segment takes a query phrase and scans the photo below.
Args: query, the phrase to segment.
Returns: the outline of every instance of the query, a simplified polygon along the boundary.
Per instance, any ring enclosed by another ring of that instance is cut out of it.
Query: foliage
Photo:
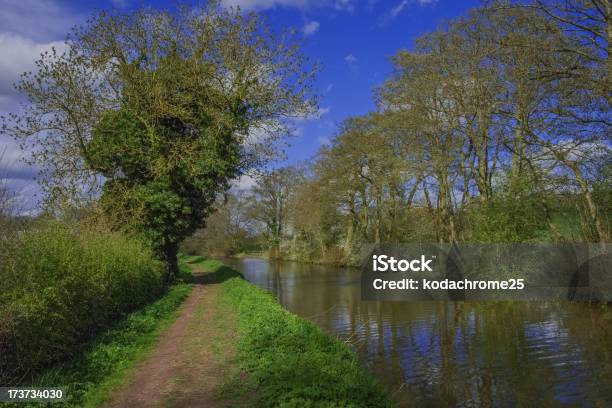
[[[542,240],[550,240],[545,220],[546,216],[540,204],[540,199],[535,191],[527,185],[517,186],[509,186],[507,182],[500,186],[500,191],[484,206],[477,206],[467,214],[467,222],[469,226],[466,230],[467,242],[502,243],[538,242]]]
[[[284,189],[269,187],[279,185],[270,177],[259,180],[255,190],[267,192],[246,198],[271,224],[259,230],[274,245],[283,258],[317,262],[356,263],[361,244],[413,242],[610,242],[612,191],[610,165],[612,124],[609,86],[610,72],[609,40],[610,8],[597,8],[594,2],[568,1],[514,1],[490,1],[447,23],[442,29],[420,36],[410,50],[400,50],[391,59],[394,68],[387,81],[375,91],[377,111],[344,121],[329,146],[324,146],[300,174],[299,183],[287,183]],[[290,169],[276,169],[277,175]]]
[[[234,256],[240,253],[258,251],[258,237],[256,233],[256,222],[252,217],[252,205],[244,192],[239,191],[235,193],[230,193],[225,196],[225,202],[217,205],[214,213],[207,219],[205,228],[197,231],[181,244],[181,251],[188,254],[205,254],[209,256]]]
[[[383,388],[360,366],[355,355],[347,345],[323,333],[317,326],[290,313],[281,307],[270,294],[252,285],[240,277],[236,272],[216,261],[204,261],[206,269],[214,271],[218,281],[222,281],[221,301],[236,310],[240,337],[238,346],[239,362],[248,371],[250,380],[257,389],[258,407],[301,407],[305,406],[336,407],[380,407],[393,405]]]
[[[593,192],[594,200],[597,205],[597,208],[603,219],[607,221],[606,228],[611,231],[612,231],[612,210],[612,152],[602,161],[601,165],[596,172],[597,176],[593,184]],[[591,225],[591,229],[595,229],[595,225]]]
[[[65,388],[67,399],[63,405],[70,407],[94,407],[104,403],[114,389],[122,384],[130,370],[135,364],[140,359],[156,345],[156,340],[163,331],[173,320],[179,307],[191,292],[191,284],[179,283],[169,288],[165,295],[155,302],[127,315],[109,329],[99,335],[92,341],[79,348],[79,352],[73,359],[55,366],[36,376],[27,386],[38,387],[60,387]]]
[[[154,260],[151,251],[139,241],[125,237],[117,233],[82,228],[77,225],[65,225],[58,222],[41,222],[3,242],[3,247],[8,248],[9,257],[0,266],[0,379],[3,384],[13,384],[20,378],[29,378],[41,369],[75,355],[79,350],[79,345],[104,328],[110,322],[158,297],[163,291],[163,268],[161,263]]]
[[[275,35],[257,14],[222,7],[217,1],[202,7],[182,7],[176,12],[143,9],[128,13],[99,11],[83,26],[74,28],[66,43],[67,52],[60,54],[55,50],[42,55],[34,72],[24,74],[17,86],[30,99],[22,111],[4,119],[3,131],[15,137],[33,153],[32,160],[43,168],[42,181],[49,202],[67,206],[81,206],[83,200],[101,198],[102,207],[116,219],[116,227],[135,232],[150,244],[160,259],[166,261],[170,280],[177,274],[176,256],[179,243],[203,224],[218,196],[229,188],[230,181],[248,169],[262,165],[275,155],[277,140],[289,132],[289,118],[307,115],[317,106],[309,86],[314,73],[289,34]]]
[[[256,185],[253,189],[253,197],[250,215],[256,220],[264,226],[264,238],[268,246],[270,258],[275,258],[280,257],[280,246],[287,216],[289,197],[292,192],[291,186],[295,185],[299,185],[301,175],[299,171],[292,167],[286,167],[272,171],[259,177]]]

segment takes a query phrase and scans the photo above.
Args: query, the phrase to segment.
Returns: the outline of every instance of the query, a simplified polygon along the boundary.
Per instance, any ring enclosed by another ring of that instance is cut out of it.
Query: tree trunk
[[[544,212],[544,214],[549,230],[551,233],[555,242],[563,242],[564,238],[556,226],[552,221],[551,212],[547,201],[545,189],[537,172],[537,170],[531,161],[524,157],[524,158],[529,170],[531,171],[531,175],[533,182],[535,186],[538,190],[538,200]]]
[[[162,259],[166,266],[166,276],[165,278],[168,283],[174,281],[178,276],[179,272],[177,255],[178,253],[178,244],[172,243],[164,246],[163,250]]]
[[[597,234],[597,240],[600,242],[605,242],[609,241],[608,234],[604,227],[600,217],[599,216],[596,205],[593,199],[589,188],[588,183],[584,178],[581,171],[577,165],[572,165],[571,167],[580,186],[587,208],[590,217],[592,222],[594,223]]]
[[[516,118],[515,117],[517,123],[515,129],[513,144],[513,151],[511,172],[512,180],[512,186],[515,196],[517,192],[516,189],[521,181],[522,173],[522,167],[524,155],[524,135],[523,128],[524,124],[521,113],[517,113]]]
[[[354,223],[352,217],[348,217],[348,222],[347,229],[346,240],[344,248],[345,257],[349,260],[352,256]]]
[[[382,213],[382,201],[381,190],[378,188],[375,189],[376,199],[375,197],[376,203],[376,209],[375,232],[375,244],[378,246],[381,242],[381,232],[382,216],[381,211]]]

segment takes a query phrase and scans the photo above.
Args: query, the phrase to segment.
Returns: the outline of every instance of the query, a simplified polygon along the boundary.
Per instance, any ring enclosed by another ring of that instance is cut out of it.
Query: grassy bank
[[[179,283],[170,287],[164,296],[147,306],[128,315],[106,332],[102,333],[91,342],[82,347],[79,354],[68,362],[54,367],[44,372],[27,385],[38,387],[65,387],[67,398],[65,406],[76,407],[95,407],[106,401],[113,390],[121,386],[138,361],[153,349],[159,336],[173,321],[180,306],[190,293],[193,286],[187,283]]]
[[[272,295],[242,279],[238,273],[217,261],[206,260],[201,263],[204,268],[214,272],[214,280],[223,282],[219,302],[235,311],[239,329],[238,360],[241,368],[248,373],[248,383],[234,379],[235,385],[241,384],[242,392],[256,391],[258,405],[264,407],[280,406],[287,407],[330,406],[355,407],[385,407],[393,404],[382,386],[361,367],[355,355],[346,344],[323,333],[316,325],[289,312],[279,305]]]

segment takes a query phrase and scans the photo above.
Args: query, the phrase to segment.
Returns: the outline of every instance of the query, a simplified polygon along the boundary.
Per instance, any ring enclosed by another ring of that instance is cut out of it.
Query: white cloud
[[[36,175],[37,170],[28,164],[24,163],[22,159],[28,155],[20,149],[16,142],[4,135],[0,135],[0,140],[3,146],[0,149],[0,178],[26,180],[31,180]]]
[[[234,7],[239,6],[241,9],[249,11],[254,10],[260,10],[269,9],[277,7],[288,7],[304,9],[308,7],[311,2],[307,0],[221,0],[221,4],[226,7]]]
[[[254,177],[250,176],[252,175],[245,174],[240,177],[236,180],[234,180],[233,185],[232,187],[237,190],[249,190],[253,188],[257,183]]]
[[[238,6],[242,9],[247,11],[271,9],[277,7],[296,8],[304,10],[306,9],[325,8],[332,8],[338,11],[349,12],[353,12],[355,9],[355,0],[221,0],[221,4],[225,7],[234,7]]]
[[[14,213],[25,216],[34,216],[40,212],[38,205],[41,193],[41,189],[39,185],[29,180],[7,178],[2,181],[10,193],[11,209]]]
[[[35,61],[39,58],[41,53],[54,47],[60,52],[65,49],[65,44],[60,41],[56,41],[40,43],[13,33],[0,33],[0,55],[3,55],[0,59],[0,97],[14,93],[13,83],[17,81],[22,72],[32,70],[35,66]]]
[[[311,21],[304,25],[302,29],[303,32],[305,36],[309,36],[314,34],[318,31],[320,27],[320,23],[316,21]]]
[[[24,163],[22,159],[26,154],[18,147],[16,143],[5,135],[0,134],[0,185],[7,188],[11,197],[11,203],[12,211],[18,214],[25,215],[32,215],[37,212],[40,190],[40,186],[33,180],[38,172],[37,168]]]
[[[35,62],[43,51],[50,50],[53,46],[61,53],[65,48],[64,39],[72,26],[83,20],[82,16],[55,0],[0,0],[0,56],[0,115],[17,111],[23,97],[17,93],[13,86],[23,72],[35,70]],[[36,213],[38,199],[35,195],[40,192],[40,188],[32,178],[39,172],[37,168],[26,164],[21,160],[30,153],[22,151],[17,144],[5,134],[0,134],[0,177],[8,188],[15,196],[16,211],[22,214]]]
[[[408,5],[409,1],[407,0],[403,0],[403,1],[392,8],[390,9],[389,13],[389,17],[392,19],[396,18],[398,14],[400,14],[404,8]]]
[[[404,11],[405,8],[411,4],[415,4],[422,6],[430,5],[437,3],[437,0],[403,0],[397,4],[390,9],[383,15],[379,19],[379,24],[384,24],[395,19],[396,17]]]
[[[46,43],[40,43],[28,38],[12,33],[0,33],[0,54],[4,56],[0,60],[0,115],[10,112],[17,112],[23,96],[17,93],[13,86],[23,72],[34,70],[35,66],[35,61],[39,58],[41,53],[54,47],[60,52],[66,48],[63,42],[54,41]],[[25,198],[31,195],[19,193],[24,189],[29,191],[38,189],[33,187],[29,188],[28,184],[36,185],[32,178],[37,174],[38,169],[23,162],[23,158],[29,155],[29,152],[22,151],[16,143],[6,135],[0,135],[0,177],[14,181],[6,184]]]
[[[309,121],[321,119],[322,117],[326,115],[330,112],[330,108],[328,107],[321,107],[311,114],[307,116],[301,117],[297,117],[293,120],[297,123],[305,121]]]
[[[28,38],[38,42],[48,42],[51,40],[59,40],[64,39],[71,27],[83,20],[83,16],[70,9],[56,1],[50,0],[2,0],[0,8],[0,31],[4,32],[8,32]]]
[[[347,54],[344,59],[348,64],[352,64],[357,62],[359,60],[351,53]]]
[[[325,115],[326,115],[330,112],[330,108],[328,107],[324,108],[319,108],[317,114],[319,119],[320,118]]]

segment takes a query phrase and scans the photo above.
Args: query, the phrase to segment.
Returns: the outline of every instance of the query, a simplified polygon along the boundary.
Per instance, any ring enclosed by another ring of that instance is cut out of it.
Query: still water
[[[253,259],[223,259],[228,264],[242,272],[249,281],[273,293],[282,305],[291,311],[314,322],[328,333],[351,344],[369,370],[390,389],[400,406],[411,407],[483,406],[516,407],[580,406],[612,407],[612,306],[605,307],[574,303],[416,302],[361,302],[360,297],[360,275],[357,269]]]

